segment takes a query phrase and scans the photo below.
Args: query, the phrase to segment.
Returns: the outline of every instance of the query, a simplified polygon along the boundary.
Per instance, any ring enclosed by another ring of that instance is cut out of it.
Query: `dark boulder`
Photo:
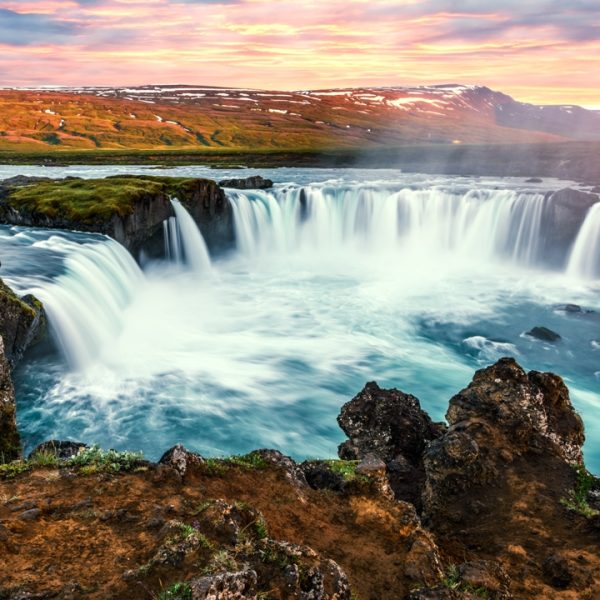
[[[536,177],[532,177],[525,180],[525,183],[542,183],[543,181],[543,179]]]
[[[561,339],[560,335],[552,330],[547,328],[543,326],[536,326],[525,334],[529,336],[538,339],[542,341],[555,342]]]
[[[570,471],[569,465],[582,464],[583,423],[571,404],[568,390],[560,377],[550,373],[526,372],[511,358],[504,358],[490,367],[477,371],[469,386],[451,399],[446,417],[450,426],[446,434],[431,443],[424,453],[426,480],[423,497],[424,511],[438,523],[469,518],[471,512],[468,508],[479,496],[472,491],[477,488],[484,499],[481,510],[485,510],[490,500],[482,491],[486,485],[503,481],[508,466],[520,457],[530,457],[524,462],[531,470],[536,459],[550,461],[560,473]],[[541,480],[549,476],[547,466],[539,469],[534,475]]]
[[[220,181],[219,184],[221,187],[245,190],[256,189],[269,189],[273,187],[273,181],[257,175],[258,176],[252,176],[245,178],[240,178],[228,179]]]
[[[400,455],[413,465],[419,464],[422,453],[427,443],[441,435],[444,426],[432,422],[428,415],[423,411],[417,398],[396,389],[383,390],[374,382],[369,382],[364,389],[349,402],[344,405],[338,418],[338,424],[350,439],[339,447],[339,457],[348,460],[360,460],[370,453],[388,463]]]

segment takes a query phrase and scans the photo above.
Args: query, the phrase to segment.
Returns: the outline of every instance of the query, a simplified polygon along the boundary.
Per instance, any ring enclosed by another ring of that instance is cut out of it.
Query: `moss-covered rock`
[[[230,244],[233,238],[231,208],[222,189],[213,181],[205,179],[121,175],[98,179],[26,180],[10,181],[0,189],[0,222],[18,225],[88,231],[109,235],[135,254],[149,246],[152,254],[152,246],[162,248],[162,222],[173,215],[170,198],[177,197],[191,213],[198,224],[209,245]]]

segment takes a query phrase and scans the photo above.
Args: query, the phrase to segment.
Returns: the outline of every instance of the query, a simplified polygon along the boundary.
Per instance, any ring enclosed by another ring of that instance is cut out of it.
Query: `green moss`
[[[247,469],[265,469],[269,463],[262,457],[260,453],[254,451],[244,455],[235,455],[225,459],[227,463]]]
[[[140,452],[120,452],[113,450],[103,450],[97,446],[93,446],[82,450],[75,456],[65,461],[65,466],[76,468],[80,474],[87,475],[97,473],[108,473],[127,472],[136,470],[140,465],[143,460],[143,454]]]
[[[0,479],[12,479],[21,474],[30,471],[32,467],[25,461],[19,460],[8,463],[0,464]]]
[[[162,591],[156,596],[156,600],[192,600],[192,591],[189,585],[185,583],[178,582],[173,584],[166,589]]]
[[[349,482],[352,481],[367,482],[370,480],[367,476],[356,473],[356,468],[360,461],[330,460],[324,461],[324,463],[330,467],[331,471],[342,476],[345,481]]]
[[[135,206],[138,202],[160,196],[179,196],[183,200],[191,194],[198,185],[198,179],[143,176],[114,176],[101,179],[81,179],[40,182],[11,190],[7,199],[8,203],[17,210],[40,214],[52,219],[63,219],[85,224],[106,223],[115,215],[122,217],[132,214]]]

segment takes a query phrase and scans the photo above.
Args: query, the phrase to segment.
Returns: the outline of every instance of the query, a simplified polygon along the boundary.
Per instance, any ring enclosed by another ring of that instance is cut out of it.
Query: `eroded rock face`
[[[257,596],[256,591],[257,575],[255,571],[251,570],[246,570],[237,572],[212,575],[193,580],[189,583],[192,600],[256,600]]]
[[[451,399],[446,417],[450,425],[446,434],[431,443],[424,454],[426,480],[423,501],[427,516],[437,516],[438,521],[451,518],[448,507],[458,498],[465,497],[465,510],[468,505],[469,490],[502,478],[507,466],[519,457],[538,456],[553,457],[561,463],[582,464],[583,423],[571,405],[568,390],[561,378],[551,373],[526,372],[511,358],[504,358],[492,366],[478,371],[470,385]]]
[[[18,361],[29,346],[40,339],[46,332],[46,317],[41,303],[31,295],[20,298],[0,279],[0,463],[16,459],[20,456],[20,439],[16,425],[16,412],[14,390],[11,378],[11,369]]]
[[[5,284],[0,279],[0,334],[4,341],[4,354],[10,365],[14,366],[29,346],[43,336],[46,330],[46,317],[41,303],[31,295],[20,298]]]
[[[4,354],[4,346],[2,338],[0,336],[0,464],[4,462],[9,462],[19,457],[21,452],[20,439],[16,424],[16,408],[14,392],[10,371],[9,363]]]

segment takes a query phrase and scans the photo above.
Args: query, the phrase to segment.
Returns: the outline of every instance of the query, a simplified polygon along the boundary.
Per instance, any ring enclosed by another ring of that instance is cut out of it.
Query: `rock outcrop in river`
[[[512,358],[478,371],[470,385],[451,399],[447,415],[449,426],[433,423],[412,396],[371,383],[343,408],[338,420],[351,439],[340,447],[340,453],[355,460],[309,461],[300,465],[272,449],[224,459],[207,459],[178,446],[165,453],[159,464],[146,462],[138,455],[83,447],[74,455],[58,442],[40,447],[28,460],[0,467],[0,551],[4,561],[0,597],[13,600],[29,598],[146,598],[207,600],[309,599],[326,600],[529,599],[597,598],[600,593],[599,524],[600,482],[585,471],[582,461],[583,425],[572,406],[564,382],[554,374],[524,371]]]
[[[163,222],[174,214],[169,199],[177,198],[191,213],[209,246],[215,249],[225,248],[233,243],[234,238],[231,206],[223,191],[215,181],[203,179],[138,176],[127,175],[88,180],[69,178],[58,180],[20,177],[5,181],[0,187],[0,223],[91,232],[108,235],[123,245],[137,258],[142,254],[158,256],[164,255]]]

